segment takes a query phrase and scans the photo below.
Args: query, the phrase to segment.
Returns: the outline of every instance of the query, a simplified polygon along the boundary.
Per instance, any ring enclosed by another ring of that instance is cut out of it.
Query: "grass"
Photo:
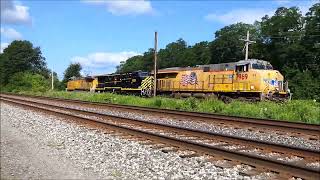
[[[97,93],[75,92],[53,91],[43,93],[39,92],[20,92],[21,94],[38,95],[43,96],[82,100],[96,102],[114,103],[119,104],[140,106],[157,108],[181,110],[190,111],[214,113],[226,115],[230,115],[246,117],[261,118],[265,118],[278,120],[282,120],[315,124],[320,124],[320,103],[309,100],[293,100],[286,103],[264,102],[251,103],[238,101],[234,101],[229,104],[226,104],[219,100],[208,100],[191,98],[181,99],[176,99],[164,97],[146,98],[135,96],[122,95],[107,93]]]

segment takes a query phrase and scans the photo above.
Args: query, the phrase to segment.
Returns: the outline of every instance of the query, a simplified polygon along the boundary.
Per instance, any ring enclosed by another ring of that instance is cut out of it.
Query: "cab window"
[[[268,70],[272,70],[273,68],[271,64],[267,64],[266,69]]]
[[[252,67],[253,69],[257,69],[268,70],[272,70],[273,69],[272,65],[268,63],[268,64],[254,63],[253,62]]]
[[[240,65],[236,66],[236,72],[247,72],[249,69],[249,64],[244,64],[246,65]]]
[[[253,65],[252,63],[252,68],[255,69],[266,69],[265,65],[256,63],[254,63]]]

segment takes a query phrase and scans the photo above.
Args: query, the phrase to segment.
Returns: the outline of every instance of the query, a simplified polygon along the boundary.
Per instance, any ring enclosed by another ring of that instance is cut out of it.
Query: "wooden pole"
[[[155,98],[156,95],[157,87],[157,44],[158,38],[157,40],[158,36],[157,38],[158,35],[156,30],[155,34],[155,38],[154,51],[154,93],[153,93]]]

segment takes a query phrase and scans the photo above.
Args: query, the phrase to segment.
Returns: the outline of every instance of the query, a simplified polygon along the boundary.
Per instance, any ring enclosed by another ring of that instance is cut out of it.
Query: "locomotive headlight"
[[[252,84],[250,87],[251,90],[254,90],[254,86]]]

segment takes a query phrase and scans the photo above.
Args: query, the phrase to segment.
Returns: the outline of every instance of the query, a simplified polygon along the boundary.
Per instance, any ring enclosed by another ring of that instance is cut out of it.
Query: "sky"
[[[58,73],[59,78],[63,78],[63,73],[70,63],[78,62],[83,66],[82,74],[94,75],[114,72],[119,63],[133,56],[142,54],[154,45],[154,32],[158,31],[158,48],[164,48],[167,44],[182,38],[190,45],[203,41],[213,41],[215,32],[227,25],[239,22],[252,24],[255,20],[259,20],[265,15],[272,15],[278,7],[287,7],[298,6],[304,15],[311,6],[319,0],[225,0],[180,1],[159,0],[155,1],[143,0],[110,0],[71,0],[65,1],[43,0],[22,0],[18,1],[10,0],[1,0],[1,53],[14,40],[28,40],[36,47],[40,47],[48,67]]]

